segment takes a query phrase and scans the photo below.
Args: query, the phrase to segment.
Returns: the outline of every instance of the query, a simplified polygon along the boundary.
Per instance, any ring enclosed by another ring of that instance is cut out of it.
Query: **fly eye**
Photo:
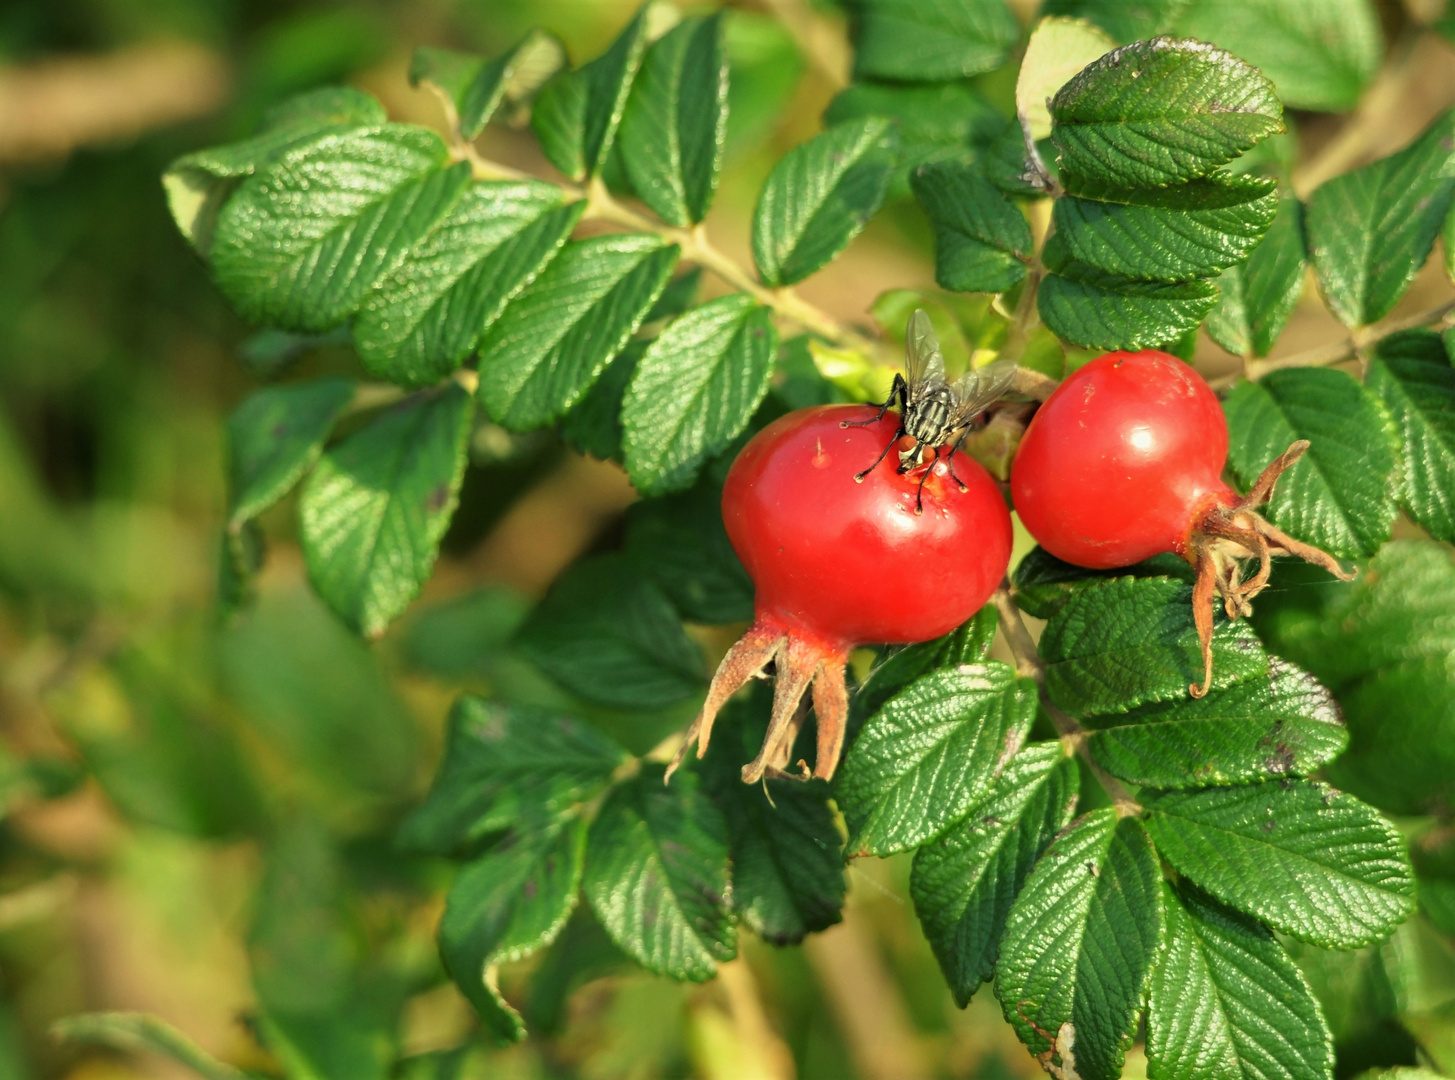
[[[913,436],[905,435],[900,438],[896,444],[896,449],[902,453],[907,453],[913,451],[919,442]]]

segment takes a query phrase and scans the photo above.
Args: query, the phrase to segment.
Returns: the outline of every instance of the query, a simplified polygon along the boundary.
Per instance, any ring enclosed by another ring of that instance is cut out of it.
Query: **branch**
[[[690,229],[673,227],[639,212],[616,200],[597,177],[585,187],[567,182],[557,182],[569,197],[588,201],[583,219],[608,223],[635,231],[651,233],[679,246],[683,259],[709,270],[733,288],[748,294],[783,318],[839,347],[859,351],[877,359],[882,353],[881,343],[853,327],[840,323],[827,313],[799,297],[791,288],[770,289],[758,282],[748,270],[712,245],[702,224]],[[486,160],[469,143],[456,143],[456,153],[471,162],[475,179],[498,180],[534,179],[529,174]]]
[[[1087,747],[1087,733],[1076,720],[1053,703],[1045,690],[1045,665],[1019,611],[1011,596],[1009,582],[1005,580],[992,596],[1002,630],[1010,647],[1018,674],[1035,680],[1040,687],[1040,700],[1058,732],[1066,751],[1080,756],[1112,799],[1119,816],[1132,816],[1141,812],[1142,808],[1130,795],[1122,783],[1108,773],[1092,758]]]
[[[1447,328],[1455,324],[1455,299],[1430,309],[1353,333],[1348,339],[1281,357],[1246,362],[1244,368],[1247,378],[1253,382],[1273,371],[1299,367],[1330,366],[1354,359],[1363,351],[1376,346],[1385,339],[1402,331],[1424,327]],[[1212,381],[1213,389],[1221,389],[1236,382],[1243,375],[1235,373]]]

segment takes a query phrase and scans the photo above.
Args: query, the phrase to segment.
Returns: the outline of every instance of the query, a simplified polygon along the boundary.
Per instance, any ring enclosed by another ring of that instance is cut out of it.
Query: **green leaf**
[[[509,429],[521,431],[543,426],[567,412],[586,392],[643,321],[666,284],[679,254],[678,248],[647,235],[611,234],[569,243],[530,286],[515,297],[481,339],[479,397],[490,417]]]
[[[1326,688],[1305,671],[1270,656],[1268,677],[1251,677],[1199,699],[1184,699],[1141,706],[1122,716],[1089,721],[1088,749],[1096,762],[1113,775],[1136,784],[1170,788],[1243,783],[1281,775],[1307,775],[1341,753],[1349,741],[1338,706]]]
[[[552,835],[523,839],[511,838],[461,869],[449,893],[439,929],[440,955],[447,972],[499,1042],[517,1042],[526,1036],[520,1014],[499,993],[496,970],[499,963],[520,959],[549,944],[562,929],[577,901],[577,890],[582,878],[585,829],[577,818],[567,822]]]
[[[180,231],[205,256],[209,253],[217,215],[238,181],[300,144],[361,127],[378,127],[388,119],[382,104],[370,94],[347,87],[328,87],[303,94],[274,107],[264,117],[259,134],[240,142],[194,152],[176,160],[162,177],[169,207]]]
[[[1057,742],[1034,744],[1019,752],[999,778],[988,801],[915,854],[909,889],[919,920],[958,1005],[964,1009],[979,986],[992,976],[1008,913],[1034,863],[1074,813],[1078,789],[1078,769]]]
[[[596,556],[572,566],[553,586],[522,627],[516,641],[522,652],[558,683],[585,698],[608,705],[639,709],[665,706],[700,693],[704,684],[702,658],[666,597],[652,584],[637,574],[623,555]]]
[[[1318,367],[1276,371],[1256,383],[1240,382],[1225,400],[1230,442],[1228,465],[1238,484],[1246,491],[1267,464],[1300,438],[1312,444],[1302,458],[1282,475],[1263,514],[1273,523],[1298,538],[1341,557],[1372,554],[1389,537],[1396,512],[1392,478],[1396,463],[1396,441],[1390,420],[1378,400],[1347,373]]]
[[[988,604],[963,624],[939,638],[899,648],[878,665],[861,685],[855,699],[856,705],[867,714],[875,713],[895,694],[922,676],[940,669],[980,662],[986,658],[994,638],[998,623],[995,608]]]
[[[1200,680],[1203,668],[1193,616],[1190,587],[1168,578],[1118,578],[1092,584],[1074,593],[1048,622],[1039,645],[1046,664],[1046,688],[1056,702],[1077,717],[1125,713],[1142,704],[1188,699],[1189,684]],[[1226,622],[1219,611],[1213,638],[1214,688],[1223,689],[1243,679],[1266,675],[1269,662],[1247,621]]]
[[[1317,1001],[1300,971],[1265,927],[1218,904],[1191,887],[1163,885],[1168,946],[1151,984],[1147,1039],[1148,1075],[1159,1080],[1332,1080],[1334,1059],[1332,1039]]]
[[[1052,843],[1030,874],[1009,913],[996,974],[996,991],[1006,1018],[1027,1048],[1081,1080],[1115,1080],[1120,1077],[1164,933],[1160,870],[1148,834],[1135,818],[1118,819],[1109,807],[1082,816]]]
[[[663,784],[664,768],[657,763],[645,763],[639,775],[614,789],[591,827],[583,888],[593,911],[616,945],[650,971],[680,980],[702,982],[715,975],[717,962],[730,960],[736,955],[736,935],[729,908],[728,830],[721,813],[703,792],[693,769],[677,771],[670,785]]]
[[[404,260],[413,246],[450,211],[470,181],[470,165],[462,162],[448,168],[445,143],[433,132],[413,126],[389,124],[332,134],[296,148],[244,180],[219,214],[210,257],[218,286],[246,319],[286,329],[321,332],[341,322],[354,312],[371,287]]]
[[[621,121],[620,148],[624,165],[634,191],[664,221],[680,227],[702,221],[715,195],[726,134],[728,81],[728,64],[724,46],[721,14],[710,18],[687,18],[652,45],[647,52]]]
[[[638,501],[627,509],[625,550],[640,573],[654,582],[669,597],[685,621],[714,625],[752,620],[754,587],[732,547],[721,518],[721,486],[704,481],[685,493],[664,498]]]
[[[585,203],[563,204],[560,190],[556,185],[529,181],[471,184],[451,211],[363,301],[353,332],[360,358],[371,373],[408,386],[435,383],[457,369],[474,351],[480,337],[515,295],[530,284],[561,248],[580,218]]]
[[[468,142],[477,138],[502,103],[521,101],[535,91],[541,83],[565,63],[565,51],[559,40],[552,35],[539,30],[532,30],[516,45],[501,56],[489,61],[471,55],[435,48],[420,48],[415,51],[409,73],[411,85],[426,83],[436,87],[454,110],[451,126]]]
[[[640,493],[650,496],[691,487],[703,462],[726,447],[745,427],[768,390],[778,342],[770,311],[745,294],[731,294],[695,308],[674,321],[655,339],[638,362],[625,395],[622,414],[624,462],[629,477]]]
[[[1326,587],[1310,598],[1326,598],[1313,609],[1278,607],[1262,629],[1283,651],[1293,655],[1333,686],[1346,713],[1351,749],[1328,767],[1334,782],[1393,814],[1426,814],[1455,798],[1455,573],[1449,547],[1430,541],[1395,541],[1385,546],[1352,584]]]
[[[263,388],[250,395],[228,418],[230,504],[229,527],[234,531],[282,498],[318,458],[333,427],[353,397],[355,385],[351,379],[323,378],[308,382]]]
[[[889,121],[880,116],[836,125],[786,153],[774,167],[758,199],[753,221],[753,252],[763,283],[774,287],[794,284],[826,265],[858,235],[883,202],[896,164],[897,137]]]
[[[1365,386],[1382,401],[1394,421],[1400,438],[1400,467],[1396,475],[1396,495],[1410,517],[1436,539],[1455,543],[1455,370],[1438,335],[1426,330],[1413,330],[1387,337],[1378,343],[1368,367]]]
[[[1161,854],[1180,873],[1223,902],[1255,916],[1295,938],[1330,948],[1356,948],[1384,937],[1414,911],[1414,877],[1402,840],[1391,824],[1369,806],[1333,788],[1309,781],[1284,779],[1243,786],[1184,791],[1142,791],[1146,822]]]
[[[880,855],[911,849],[936,836],[991,796],[991,785],[1023,744],[1036,713],[1037,695],[1033,682],[1017,678],[1012,667],[996,661],[962,665],[925,675],[894,696],[864,725],[849,750],[834,793],[850,827],[849,851]]]
[[[572,179],[578,181],[597,176],[608,159],[647,45],[652,4],[645,4],[603,55],[577,69],[559,73],[543,87],[533,107],[531,123],[551,164]]]
[[[1063,172],[1080,179],[1134,187],[1151,187],[1178,183],[1204,176],[1283,128],[1282,109],[1270,80],[1224,51],[1197,41],[1158,38],[1121,47],[1087,66],[1060,90],[1051,104],[1052,138],[1060,153]]]
[[[1398,540],[1385,545],[1353,583],[1328,587],[1328,602],[1314,612],[1314,618],[1289,627],[1279,625],[1269,628],[1281,647],[1320,675],[1342,697],[1356,682],[1409,661],[1443,660],[1455,653],[1455,562],[1448,547],[1429,541]]]
[[[1049,619],[1076,593],[1088,586],[1109,578],[1142,578],[1151,577],[1170,578],[1191,584],[1195,576],[1192,568],[1182,557],[1167,553],[1128,567],[1105,570],[1089,570],[1059,560],[1038,546],[1024,557],[1014,571],[1012,594],[1017,604],[1024,612],[1037,618]]]
[[[1092,184],[1077,184],[1066,197],[1056,200],[1053,218],[1056,232],[1070,257],[1105,273],[1156,281],[1175,282],[1214,275],[1246,258],[1271,225],[1278,208],[1276,183],[1258,178],[1217,175],[1173,187],[1131,190]]]
[[[1217,44],[1258,69],[1274,83],[1284,104],[1290,108],[1334,112],[1350,111],[1377,70],[1385,50],[1376,7],[1367,0],[1200,0],[1185,6],[1175,29],[1179,34]]]
[[[442,538],[456,507],[474,410],[470,396],[456,384],[437,391],[422,393],[388,410],[326,452],[302,489],[299,505],[301,538],[311,583],[328,605],[355,629],[372,639],[382,635],[388,624],[408,606],[429,576]]]
[[[270,1011],[257,1014],[252,1026],[260,1044],[278,1063],[284,1076],[298,1080],[388,1080],[393,1056],[392,1035],[388,1023],[351,1003],[345,1003],[329,1011],[295,1012]]]
[[[427,798],[408,818],[400,830],[400,841],[411,849],[450,855],[508,828],[520,833],[551,828],[605,788],[626,757],[622,749],[594,729],[563,715],[530,706],[515,706],[465,694],[450,711],[444,757]]]
[[[1059,336],[1070,343],[1094,348],[1135,350],[1161,345],[1198,326],[1217,303],[1218,289],[1212,282],[1200,279],[1177,283],[1151,282],[1106,272],[1074,260],[1054,233],[1042,254],[1049,273],[1037,293],[1038,311],[1044,323]]]
[[[1032,244],[1031,229],[1019,210],[987,179],[977,166],[951,161],[924,164],[910,178],[914,193],[930,218],[935,233],[936,281],[942,288],[970,292],[1003,292],[1024,279]]]
[[[205,1080],[245,1080],[246,1074],[206,1053],[182,1032],[156,1017],[137,1012],[94,1012],[65,1017],[54,1022],[50,1028],[51,1035],[60,1042],[103,1046],[126,1052],[141,1051],[159,1055],[183,1065]]]
[[[1414,143],[1397,153],[1329,180],[1313,192],[1308,202],[1307,225],[1310,256],[1326,301],[1339,320],[1352,327],[1372,323],[1389,314],[1428,257],[1455,195],[1455,109],[1439,116]]]
[[[853,7],[854,78],[915,82],[940,82],[974,75],[1001,66],[1019,35],[1019,26],[1003,0],[855,0]]]
[[[692,268],[672,279],[668,284],[646,317],[645,322],[650,323],[664,319],[670,319],[682,314],[695,303],[701,286],[702,268],[698,266]]]
[[[1042,15],[1060,15],[1084,18],[1105,30],[1117,43],[1128,43],[1171,33],[1177,18],[1190,0],[1140,0],[1136,3],[1128,3],[1124,0],[1045,0],[1041,8]]]
[[[830,801],[830,787],[822,781],[767,780],[761,785],[742,784],[740,763],[754,756],[762,742],[770,697],[762,685],[749,698],[736,700],[720,718],[704,773],[708,791],[724,814],[728,828],[732,875],[732,907],[740,920],[763,939],[777,946],[792,944],[841,920],[846,887],[842,839]],[[756,724],[747,718],[755,713]]]
[[[823,114],[826,127],[877,115],[896,122],[901,148],[890,192],[898,198],[909,193],[911,176],[918,167],[932,161],[969,159],[973,143],[990,139],[1005,126],[1005,119],[966,82],[915,84],[854,83],[838,93]]]
[[[1230,267],[1219,277],[1220,300],[1206,324],[1209,335],[1224,349],[1237,355],[1266,356],[1285,326],[1302,292],[1306,265],[1303,206],[1296,198],[1282,199],[1273,223],[1244,264]]]
[[[1017,115],[1024,117],[1031,137],[1038,141],[1051,135],[1052,123],[1048,103],[1066,82],[1089,64],[1114,48],[1117,43],[1093,24],[1082,19],[1042,16],[1030,35],[1017,79],[1015,97]]]
[[[637,365],[649,342],[634,339],[610,362],[587,392],[562,420],[560,430],[561,438],[581,452],[603,460],[621,461],[623,433],[620,415],[628,386]]]

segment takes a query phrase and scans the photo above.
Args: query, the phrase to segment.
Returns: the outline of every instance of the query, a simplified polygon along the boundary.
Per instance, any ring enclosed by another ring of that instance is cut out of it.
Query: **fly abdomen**
[[[954,404],[953,393],[949,387],[942,385],[926,392],[911,402],[902,419],[905,433],[919,442],[935,447],[942,445],[951,433],[950,422]]]

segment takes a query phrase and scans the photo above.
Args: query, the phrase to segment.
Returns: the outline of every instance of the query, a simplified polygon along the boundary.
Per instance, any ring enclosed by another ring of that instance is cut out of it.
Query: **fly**
[[[930,463],[920,481],[916,499],[916,514],[922,513],[922,490],[942,447],[951,447],[946,459],[950,475],[964,492],[967,488],[954,472],[953,453],[959,448],[976,417],[1010,388],[1018,365],[1007,359],[967,372],[953,383],[948,381],[941,349],[927,314],[918,308],[909,319],[906,343],[906,375],[896,373],[890,394],[874,418],[862,421],[843,421],[841,427],[875,425],[896,402],[901,419],[893,439],[870,466],[854,476],[861,483],[906,436],[912,445],[899,451],[898,473],[902,475]]]

